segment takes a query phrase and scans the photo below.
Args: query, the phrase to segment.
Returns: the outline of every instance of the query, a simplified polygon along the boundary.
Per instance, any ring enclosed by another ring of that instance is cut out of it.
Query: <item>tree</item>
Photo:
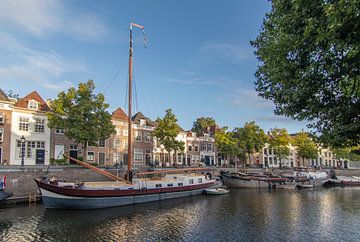
[[[169,155],[170,161],[172,164],[171,154],[170,156],[171,151],[174,151],[175,153],[179,151],[183,151],[184,149],[184,142],[176,140],[176,138],[179,132],[179,127],[177,123],[177,119],[175,115],[173,114],[171,109],[167,109],[166,111],[165,109],[166,115],[162,118],[158,118],[156,122],[157,122],[157,126],[153,133],[154,136],[156,137],[160,144],[162,144]]]
[[[303,166],[305,166],[304,162],[305,158],[308,159],[313,159],[317,158],[318,154],[318,149],[315,143],[308,135],[308,134],[304,132],[299,132],[295,137],[293,143],[296,146],[298,154],[302,159]]]
[[[354,147],[336,148],[333,149],[336,156],[339,160],[341,159],[345,159],[351,161],[360,161],[360,146],[354,146]]]
[[[14,99],[19,99],[20,98],[19,94],[15,93],[14,91],[10,89],[7,93],[6,92],[7,97]]]
[[[234,129],[233,134],[239,148],[240,149],[244,151],[248,156],[249,164],[251,164],[251,154],[257,152],[261,151],[265,144],[268,140],[268,138],[263,130],[253,121],[249,123],[246,122],[244,126],[244,127]]]
[[[290,141],[290,137],[286,129],[282,128],[275,128],[270,131],[270,137],[269,141],[270,149],[272,149],[274,153],[279,160],[279,166],[282,167],[282,159],[289,155],[290,151],[289,146]]]
[[[235,158],[235,162],[237,162],[237,159],[242,156],[242,152],[237,145],[237,143],[234,137],[233,138],[233,133],[227,131],[228,127],[224,127],[216,130],[215,133],[215,144],[220,153],[224,154],[230,157],[231,158]]]
[[[289,1],[273,0],[271,12],[266,14],[261,30],[257,38],[251,42],[260,63],[256,72],[256,89],[260,96],[273,101],[276,107],[274,112],[279,115],[286,115],[298,120],[305,120],[310,122],[309,126],[316,129],[321,135],[323,143],[335,146],[355,146],[360,144],[360,43],[359,39],[360,27],[359,0],[349,0],[327,1],[322,0],[304,1]]]
[[[115,129],[111,121],[111,114],[106,109],[110,106],[104,102],[104,94],[94,94],[95,86],[93,80],[89,80],[85,83],[80,83],[77,90],[73,87],[69,88],[66,93],[63,91],[58,94],[57,98],[52,101],[50,106],[52,111],[47,114],[48,118],[48,124],[49,128],[62,128],[66,137],[70,139],[74,139],[76,143],[80,143],[83,145],[84,155],[84,161],[87,161],[87,145],[96,146],[98,141],[107,139],[110,135],[115,133]]]
[[[199,117],[201,118],[197,118],[197,119],[193,124],[192,131],[197,133],[196,134],[199,136],[203,136],[204,133],[208,133],[210,127],[216,125],[216,123],[214,119],[210,117]]]

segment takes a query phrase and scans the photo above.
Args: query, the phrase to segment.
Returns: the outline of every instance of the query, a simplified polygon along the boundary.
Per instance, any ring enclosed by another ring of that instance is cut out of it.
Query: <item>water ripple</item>
[[[0,241],[7,241],[357,241],[360,237],[360,188],[337,188],[335,189],[320,189],[304,191],[278,191],[233,189],[230,193],[222,196],[200,196],[107,209],[91,210],[92,211],[47,210],[41,205],[35,206],[10,208],[0,210]]]

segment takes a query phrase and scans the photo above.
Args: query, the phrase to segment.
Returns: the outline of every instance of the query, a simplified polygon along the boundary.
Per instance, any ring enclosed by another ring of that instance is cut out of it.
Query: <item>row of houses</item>
[[[49,129],[47,125],[48,121],[46,113],[50,111],[48,104],[35,90],[21,99],[10,99],[0,88],[0,164],[5,165],[27,165],[47,165],[52,161],[63,160],[63,153],[78,159],[84,156],[83,146],[64,136],[64,129]],[[152,165],[164,166],[183,165],[191,166],[206,165],[215,165],[220,166],[229,165],[230,161],[226,155],[217,152],[214,138],[215,126],[210,128],[207,133],[200,137],[193,132],[183,130],[180,126],[177,139],[184,142],[185,146],[182,152],[168,154],[164,147],[151,135],[156,127],[156,123],[138,111],[132,118],[133,156],[135,166]],[[117,133],[104,140],[99,140],[96,146],[90,146],[87,150],[87,158],[88,162],[100,165],[113,165],[117,163],[126,166],[128,156],[128,116],[121,108],[117,108],[112,114],[112,121]],[[355,163],[351,163],[337,158],[329,148],[323,148],[319,150],[317,159],[302,161],[297,154],[296,148],[289,143],[290,155],[280,161],[267,144],[259,153],[252,154],[250,161],[250,165],[269,168],[310,166],[317,167],[347,167],[359,165]]]
[[[6,94],[0,89],[0,164],[7,165],[39,165],[47,165],[52,161],[63,160],[63,153],[75,158],[83,157],[83,146],[64,136],[64,129],[49,129],[46,113],[50,111],[48,104],[35,90],[24,97],[19,99],[12,99],[6,96]],[[134,166],[151,165],[156,165],[171,166],[175,164],[180,165],[197,165],[201,164],[212,165],[216,165],[216,156],[215,141],[213,137],[214,129],[211,134],[206,134],[202,137],[197,137],[196,134],[190,131],[185,131],[179,126],[179,134],[177,138],[185,143],[184,151],[176,154],[167,152],[153,137],[152,134],[157,124],[139,112],[132,117],[133,147]],[[128,156],[128,116],[121,108],[117,108],[112,114],[112,122],[115,127],[116,133],[105,140],[99,140],[96,146],[89,146],[87,149],[87,158],[88,162],[103,165],[113,165],[117,163],[121,165],[126,165]]]

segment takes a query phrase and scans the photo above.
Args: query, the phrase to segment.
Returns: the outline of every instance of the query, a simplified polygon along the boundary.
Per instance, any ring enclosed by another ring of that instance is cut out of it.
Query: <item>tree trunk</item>
[[[249,166],[251,166],[251,154],[252,153],[248,152]]]
[[[304,155],[302,158],[303,162],[303,166],[305,167],[304,159]]]

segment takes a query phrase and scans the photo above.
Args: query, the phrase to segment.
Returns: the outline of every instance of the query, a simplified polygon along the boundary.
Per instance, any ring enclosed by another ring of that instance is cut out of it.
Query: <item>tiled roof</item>
[[[146,120],[146,126],[150,126],[155,127],[156,124],[150,119],[145,116],[140,112],[138,112],[132,117],[132,121],[135,125],[136,124],[140,125],[140,120],[142,119]]]
[[[127,122],[128,122],[128,117],[125,112],[124,112],[122,108],[120,108],[120,107],[116,109],[112,114],[112,118],[115,119],[121,120]]]
[[[15,104],[16,107],[28,108],[28,102],[31,100],[36,100],[38,103],[39,101],[39,106],[38,110],[45,111],[50,111],[50,109],[48,105],[47,104],[36,91],[34,91],[24,97],[18,100]]]
[[[0,89],[0,101],[8,101],[9,103],[10,100],[7,96],[3,91],[3,90]]]

